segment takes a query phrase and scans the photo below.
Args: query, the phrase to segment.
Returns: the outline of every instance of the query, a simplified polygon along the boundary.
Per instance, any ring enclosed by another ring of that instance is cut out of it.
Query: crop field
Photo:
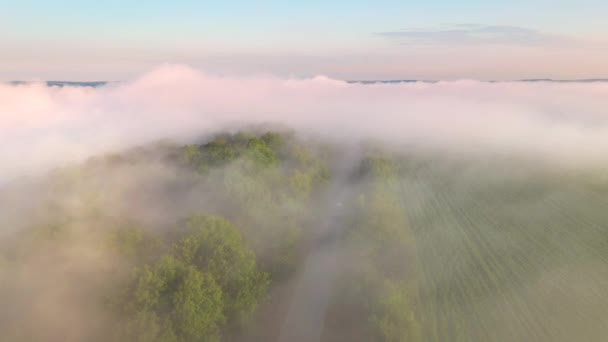
[[[409,225],[415,234],[419,275],[416,308],[421,323],[423,340],[434,341],[601,341],[608,335],[608,234],[608,192],[588,174],[576,173],[566,175],[515,163],[475,164],[443,163],[425,163],[422,167],[402,169],[400,187]]]

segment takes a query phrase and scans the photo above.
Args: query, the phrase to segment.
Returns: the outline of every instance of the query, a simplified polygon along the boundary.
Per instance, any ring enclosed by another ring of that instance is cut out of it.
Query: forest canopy
[[[261,332],[257,325],[264,315],[278,318],[281,313],[269,308],[276,290],[294,277],[308,250],[314,245],[315,227],[323,222],[326,215],[325,202],[332,202],[329,187],[333,180],[337,150],[334,146],[303,142],[288,132],[253,132],[221,133],[204,143],[183,146],[167,143],[144,146],[121,153],[92,158],[84,164],[55,170],[42,181],[47,191],[33,206],[30,218],[18,223],[25,227],[3,240],[0,292],[5,306],[13,313],[0,317],[0,324],[8,341],[45,340],[80,341],[188,341],[262,338],[264,334],[278,334],[279,329]],[[382,338],[398,340],[402,337],[393,326],[406,322],[416,329],[413,312],[405,306],[406,317],[392,316],[385,297],[377,287],[387,282],[395,286],[411,286],[377,268],[379,282],[352,290],[374,301],[360,306],[361,314],[368,317],[365,330]],[[383,179],[390,176],[371,172],[369,186],[355,204],[361,220],[352,230],[352,245],[380,226],[395,225],[394,230],[404,229],[400,216],[386,216],[386,222],[376,222],[375,217],[394,207],[394,199],[383,197]],[[53,313],[36,308],[39,301],[49,301],[73,318],[54,323]],[[382,241],[376,241],[360,258],[382,258],[374,250],[383,250]],[[47,284],[60,283],[45,289],[25,285],[34,280]],[[362,285],[369,274],[353,274]],[[376,161],[370,158],[361,165],[375,165]],[[369,259],[369,272],[374,268],[374,259]],[[373,203],[367,211],[367,195]]]

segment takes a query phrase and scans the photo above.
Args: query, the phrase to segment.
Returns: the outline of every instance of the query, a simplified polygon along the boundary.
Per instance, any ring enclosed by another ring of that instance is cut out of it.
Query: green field
[[[443,163],[439,160],[416,170],[405,168],[401,184],[408,221],[415,233],[420,275],[419,310],[426,341],[602,341],[608,331],[605,323],[608,316],[608,270],[606,261],[608,256],[608,192],[589,181],[590,174],[561,174],[553,169],[503,161],[488,165],[476,161],[464,163]]]

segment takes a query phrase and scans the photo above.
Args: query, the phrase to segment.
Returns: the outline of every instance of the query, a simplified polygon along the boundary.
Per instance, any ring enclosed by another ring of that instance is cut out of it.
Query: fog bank
[[[390,84],[351,84],[321,76],[310,79],[285,79],[268,76],[241,78],[215,76],[186,66],[169,65],[160,67],[136,79],[97,88],[49,87],[42,84],[0,85],[0,157],[3,163],[0,173],[0,182],[24,175],[33,174],[93,155],[161,139],[186,140],[218,130],[245,125],[270,123],[283,125],[300,131],[332,138],[376,139],[393,144],[448,149],[452,152],[474,152],[522,155],[527,158],[542,159],[567,165],[608,162],[608,83],[526,83],[518,82],[490,83],[466,80],[450,82]]]

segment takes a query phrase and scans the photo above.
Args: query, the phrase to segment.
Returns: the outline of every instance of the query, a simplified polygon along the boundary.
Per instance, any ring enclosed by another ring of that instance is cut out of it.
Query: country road
[[[335,278],[339,273],[339,264],[337,260],[342,247],[340,237],[346,228],[343,224],[343,206],[353,188],[348,185],[350,177],[358,165],[360,153],[358,148],[349,148],[349,153],[342,155],[336,165],[340,165],[333,172],[333,181],[326,197],[326,219],[310,233],[311,247],[304,262],[302,271],[297,278],[294,292],[286,315],[283,321],[278,340],[280,342],[307,342],[320,341],[323,332],[327,309]]]

